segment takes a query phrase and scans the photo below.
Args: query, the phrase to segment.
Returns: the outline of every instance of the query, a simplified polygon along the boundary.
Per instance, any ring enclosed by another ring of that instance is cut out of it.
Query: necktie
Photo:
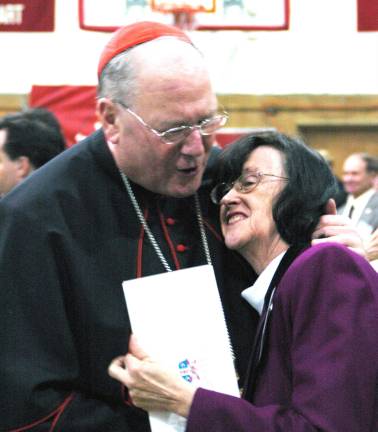
[[[352,217],[354,210],[354,206],[352,205],[349,211],[348,217],[351,218],[352,218]]]

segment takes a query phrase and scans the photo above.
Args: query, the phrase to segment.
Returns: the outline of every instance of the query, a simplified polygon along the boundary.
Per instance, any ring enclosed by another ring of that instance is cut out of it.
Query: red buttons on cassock
[[[188,249],[185,245],[181,244],[178,244],[176,247],[177,252],[183,252],[187,250]]]
[[[167,218],[166,219],[166,223],[167,225],[171,225],[171,226],[175,224],[176,223],[175,219],[174,219],[170,217],[169,217]]]

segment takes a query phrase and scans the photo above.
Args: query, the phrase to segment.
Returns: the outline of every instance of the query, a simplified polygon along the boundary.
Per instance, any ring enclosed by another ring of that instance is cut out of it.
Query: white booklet
[[[193,385],[239,397],[239,393],[233,359],[233,355],[213,268],[210,264],[131,280],[123,282],[123,287],[133,332],[142,348],[154,358],[161,362]],[[152,432],[180,432],[185,430],[186,420],[177,415],[164,412],[150,412],[149,415]]]

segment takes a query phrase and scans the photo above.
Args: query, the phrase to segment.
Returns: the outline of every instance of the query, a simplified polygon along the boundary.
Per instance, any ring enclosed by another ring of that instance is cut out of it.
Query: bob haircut
[[[310,242],[312,234],[321,216],[324,212],[327,201],[336,194],[336,183],[335,178],[324,158],[317,152],[311,149],[302,141],[277,132],[268,132],[270,133],[253,134],[246,136],[227,146],[220,156],[216,178],[218,182],[233,182],[241,175],[244,164],[252,151],[261,146],[268,146],[280,151],[283,155],[285,176],[289,178],[284,188],[279,194],[273,206],[272,213],[278,231],[283,240],[290,245],[306,244]]]

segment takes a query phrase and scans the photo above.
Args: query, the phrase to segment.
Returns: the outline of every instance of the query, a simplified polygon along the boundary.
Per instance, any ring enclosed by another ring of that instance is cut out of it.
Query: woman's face
[[[273,176],[260,175],[260,182],[249,192],[238,191],[238,186],[234,187],[222,198],[220,211],[222,231],[225,239],[226,246],[231,249],[236,250],[246,257],[258,247],[259,253],[274,244],[276,240],[280,240],[272,215],[272,208],[276,198],[285,185],[285,180],[274,176],[286,177],[283,166],[283,154],[274,148],[267,146],[260,146],[251,152],[243,167],[243,178],[248,186],[249,174],[254,175],[258,173],[269,174]]]

